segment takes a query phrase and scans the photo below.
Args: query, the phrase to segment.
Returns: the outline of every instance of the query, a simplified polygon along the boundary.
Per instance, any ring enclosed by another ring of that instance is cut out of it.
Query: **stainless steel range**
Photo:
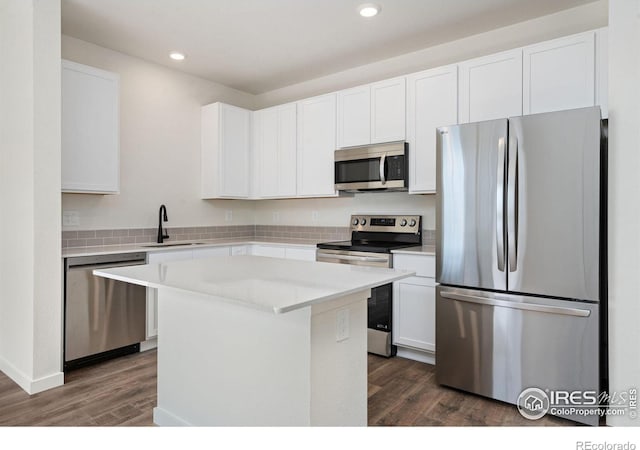
[[[316,261],[367,266],[393,268],[392,250],[414,246],[422,244],[422,232],[421,215],[353,215],[350,222],[351,234],[351,240],[317,244]],[[372,289],[368,304],[368,352],[388,357],[396,355],[396,348],[392,343],[392,285],[388,284]]]

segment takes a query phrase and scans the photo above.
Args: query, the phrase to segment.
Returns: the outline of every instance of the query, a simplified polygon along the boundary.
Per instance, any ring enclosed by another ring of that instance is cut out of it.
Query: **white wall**
[[[476,57],[588,30],[599,28],[607,25],[607,0],[600,0],[595,2],[542,17],[504,27],[458,40],[424,49],[385,60],[351,69],[261,94],[256,96],[256,108],[262,108],[320,94],[418,71],[462,61]]]
[[[0,131],[2,146],[0,150],[0,292],[0,368],[30,394],[63,383],[61,368],[62,350],[61,346],[62,326],[60,226],[60,29],[60,1],[14,0],[0,0],[0,53],[3,63],[0,67]]]
[[[609,12],[609,218],[609,311],[610,391],[619,392],[633,388],[640,389],[640,212],[638,201],[640,197],[640,122],[640,95],[637,87],[640,76],[640,0],[611,0]],[[633,420],[628,416],[607,418],[608,425],[640,425],[640,417]]]
[[[350,197],[282,200],[263,200],[255,202],[255,218],[256,224],[263,225],[328,226],[349,226],[350,214],[357,214],[383,213],[392,214],[421,214],[423,218],[423,229],[435,230],[435,195],[411,195],[393,192],[395,193],[368,193],[356,194]],[[314,220],[314,212],[317,212],[317,220]],[[274,218],[274,212],[279,218]]]
[[[64,227],[65,230],[146,227],[157,226],[159,206],[164,203],[167,207],[169,218],[168,226],[201,226],[208,225],[251,224],[253,219],[251,202],[200,200],[200,109],[202,105],[220,101],[252,109],[254,96],[224,86],[70,37],[62,36],[62,54],[63,58],[120,74],[121,191],[119,195],[62,194],[63,210],[79,211],[80,225],[76,227]],[[233,209],[233,222],[225,222],[225,209]]]

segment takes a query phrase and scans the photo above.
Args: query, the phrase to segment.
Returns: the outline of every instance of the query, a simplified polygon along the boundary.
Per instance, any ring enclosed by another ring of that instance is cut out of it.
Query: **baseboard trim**
[[[34,394],[48,390],[57,387],[64,385],[64,372],[56,372],[56,373],[31,381],[31,389],[30,394]]]
[[[176,427],[187,427],[194,426],[189,423],[169,412],[159,407],[155,407],[153,410],[153,423],[159,426]]]
[[[6,360],[0,357],[0,370],[12,380],[21,388],[30,395],[31,395],[64,385],[64,372],[58,372],[36,379],[32,379],[26,375]]]
[[[432,365],[435,365],[435,354],[423,351],[400,347],[398,345],[397,350],[397,354],[396,356],[421,362]]]
[[[140,343],[140,352],[142,352],[157,348],[157,338],[153,338],[148,340],[147,340]]]

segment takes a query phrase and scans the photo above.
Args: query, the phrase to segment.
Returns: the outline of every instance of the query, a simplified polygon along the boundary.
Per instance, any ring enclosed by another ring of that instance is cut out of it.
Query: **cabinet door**
[[[337,92],[337,147],[340,148],[353,146],[366,145],[371,142],[371,90],[369,85],[367,85]]]
[[[297,175],[297,107],[295,103],[278,106],[278,169],[277,176],[279,197],[295,197],[296,193]]]
[[[297,103],[298,127],[297,196],[306,197],[338,196],[334,186],[334,153],[336,146],[336,94],[331,94],[304,100]]]
[[[523,52],[523,100],[524,114],[532,114],[591,106],[595,105],[595,32],[590,32],[524,47]]]
[[[218,175],[220,179],[220,197],[226,197],[245,198],[249,196],[249,156],[251,112],[247,110],[226,104],[220,104],[220,161]]]
[[[371,84],[371,143],[377,143],[397,141],[404,141],[406,137],[406,128],[405,121],[406,107],[405,78],[402,77]]]
[[[316,253],[315,248],[307,248],[287,247],[285,250],[285,255],[286,259],[302,260],[307,261],[315,261],[315,255]]]
[[[296,104],[293,103],[256,111],[253,116],[253,146],[255,166],[254,171],[254,177],[256,184],[253,194],[253,198],[272,198],[295,197],[297,181],[296,177],[297,143],[297,121]]]
[[[407,79],[408,86],[407,99],[407,136],[410,171],[409,182],[409,193],[434,193],[436,189],[436,127],[456,124],[458,107],[457,90],[458,83],[457,66],[451,65],[410,75]]]
[[[459,64],[459,123],[465,123],[496,119],[522,115],[522,49],[517,49],[464,62]]]
[[[153,288],[147,288],[147,302],[146,338],[151,339],[157,336],[158,332],[157,301],[157,289]],[[147,261],[150,264],[154,264],[164,262],[186,260],[192,259],[193,255],[193,250],[175,250],[177,251],[161,252],[151,252],[148,254]]]
[[[281,247],[260,245],[253,245],[251,249],[251,254],[256,256],[260,256],[280,258],[285,258],[285,248]]]
[[[218,256],[230,256],[230,247],[225,246],[221,247],[200,247],[193,250],[193,259],[199,259]]]
[[[257,166],[256,174],[257,184],[257,188],[255,194],[258,197],[274,197],[278,195],[278,115],[277,108],[269,108],[254,112],[254,120],[253,124],[254,132],[254,149]]]
[[[61,94],[62,108],[62,138],[61,161],[62,192],[103,193],[117,193],[119,189],[119,75],[68,61],[62,61],[62,90]]]
[[[603,28],[596,31],[596,104],[601,106],[602,118],[608,118],[608,28]]]
[[[411,277],[394,283],[393,300],[393,340],[395,345],[414,348],[435,353],[435,280],[431,278]]]
[[[246,255],[248,254],[248,250],[247,246],[243,245],[244,246],[232,246],[231,249],[231,255],[234,256]]]

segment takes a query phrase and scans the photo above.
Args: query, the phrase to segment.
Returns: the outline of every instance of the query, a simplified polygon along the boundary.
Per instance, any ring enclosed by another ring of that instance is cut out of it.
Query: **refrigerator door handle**
[[[532,303],[524,303],[474,296],[461,294],[449,291],[441,291],[441,296],[448,299],[484,305],[503,307],[514,309],[540,312],[581,317],[589,317],[591,313],[590,310],[552,306]]]
[[[515,272],[517,268],[518,234],[517,228],[518,206],[518,139],[514,136],[509,138],[509,150],[507,182],[507,231],[509,272]]]
[[[505,268],[504,251],[504,187],[505,161],[505,137],[500,137],[498,141],[498,158],[497,173],[496,196],[496,231],[497,253],[497,258],[498,270],[503,272]]]

